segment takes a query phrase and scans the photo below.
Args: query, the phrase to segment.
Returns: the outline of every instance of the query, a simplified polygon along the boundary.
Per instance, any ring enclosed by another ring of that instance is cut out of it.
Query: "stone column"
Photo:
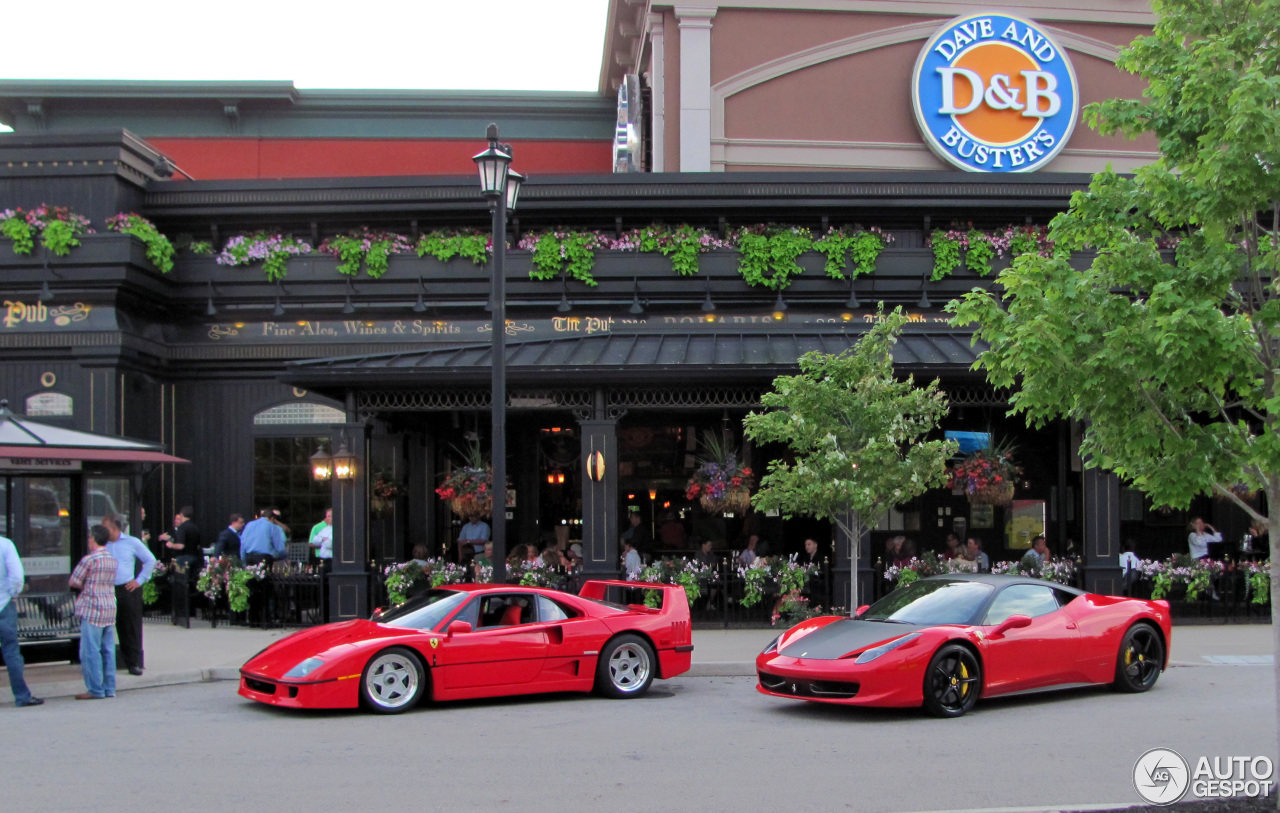
[[[651,13],[646,20],[647,31],[650,44],[650,67],[648,73],[648,83],[650,88],[651,132],[652,172],[665,172],[665,58],[664,19],[662,13]]]
[[[680,172],[706,172],[711,170],[711,27],[717,9],[677,6],[675,10],[680,36]]]

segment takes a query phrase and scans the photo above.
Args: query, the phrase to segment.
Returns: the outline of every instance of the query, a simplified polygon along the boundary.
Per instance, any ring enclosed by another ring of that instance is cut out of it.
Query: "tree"
[[[878,517],[891,507],[946,482],[945,461],[958,450],[954,441],[923,439],[948,411],[947,399],[934,380],[924,387],[916,387],[912,378],[894,379],[892,350],[906,318],[900,308],[881,319],[852,349],[836,355],[810,352],[799,359],[801,375],[777,377],[761,403],[774,411],[749,414],[744,421],[745,434],[757,442],[782,442],[791,448],[796,462],[772,461],[752,502],[758,509],[782,511],[786,516],[801,514],[834,521],[850,540],[856,574],[858,544],[870,520]],[[850,609],[857,607],[856,580]]]
[[[995,386],[1018,386],[1011,403],[1032,425],[1063,416],[1086,422],[1081,452],[1087,464],[1114,471],[1161,504],[1184,508],[1195,494],[1215,493],[1235,503],[1261,527],[1270,527],[1272,506],[1280,506],[1280,387],[1280,308],[1276,242],[1280,230],[1280,4],[1277,0],[1155,0],[1158,21],[1151,36],[1137,38],[1116,64],[1147,79],[1148,87],[1141,100],[1115,99],[1087,107],[1086,120],[1102,133],[1132,136],[1151,131],[1158,137],[1160,158],[1128,177],[1102,171],[1051,225],[1054,257],[1023,257],[999,277],[1004,295],[973,291],[955,308],[957,324],[977,324],[976,336],[990,345],[978,362]],[[1072,270],[1066,252],[1085,249],[1098,252],[1088,270]],[[1272,608],[1280,606],[1275,570],[1277,532],[1271,532]],[[1236,492],[1257,489],[1266,493],[1266,508],[1255,508]],[[1176,242],[1176,262],[1171,264],[1162,248]],[[1280,623],[1272,632],[1280,650]]]

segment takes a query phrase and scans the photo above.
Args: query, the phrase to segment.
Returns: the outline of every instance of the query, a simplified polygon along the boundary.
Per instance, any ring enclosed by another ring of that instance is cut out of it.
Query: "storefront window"
[[[85,513],[86,521],[86,529],[102,522],[102,518],[109,513],[119,518],[121,529],[130,534],[130,524],[132,517],[129,481],[124,478],[92,478],[87,481]]]
[[[272,506],[279,509],[285,523],[291,527],[293,541],[305,541],[312,526],[323,518],[325,510],[331,503],[331,485],[327,482],[315,482],[311,476],[310,457],[320,447],[331,448],[329,436],[311,436],[261,437],[254,440],[254,511],[266,506]]]
[[[28,525],[24,548],[21,553],[30,591],[34,593],[61,592],[66,590],[71,568],[71,482],[69,478],[32,478],[16,481],[25,484],[26,515]]]

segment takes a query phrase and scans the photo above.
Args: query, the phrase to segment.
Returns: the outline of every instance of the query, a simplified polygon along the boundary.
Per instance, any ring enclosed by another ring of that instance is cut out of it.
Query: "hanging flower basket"
[[[1013,500],[1016,479],[1022,474],[1022,470],[1013,459],[1014,446],[1006,442],[995,442],[984,448],[976,450],[948,468],[948,487],[963,489],[971,505],[1008,506]]]
[[[1009,506],[1013,500],[1015,488],[1013,483],[1005,482],[974,488],[976,489],[967,492],[968,499],[971,505],[980,505]]]
[[[706,494],[701,497],[701,504],[704,510],[713,514],[736,513],[744,513],[750,506],[750,492],[745,488],[736,488],[725,491],[721,497],[716,497]]]
[[[686,500],[698,499],[705,510],[711,513],[739,513],[747,511],[750,504],[750,490],[754,483],[752,470],[741,463],[737,452],[727,447],[720,438],[712,433],[703,443],[704,454],[686,486]]]
[[[492,499],[487,491],[482,495],[474,495],[455,497],[448,501],[451,509],[454,513],[462,517],[480,516],[484,517],[490,515],[492,511]]]
[[[453,469],[436,490],[437,495],[448,503],[452,511],[462,517],[487,516],[492,512],[492,471],[485,462],[477,446],[473,445],[469,450],[463,452],[464,464]]]

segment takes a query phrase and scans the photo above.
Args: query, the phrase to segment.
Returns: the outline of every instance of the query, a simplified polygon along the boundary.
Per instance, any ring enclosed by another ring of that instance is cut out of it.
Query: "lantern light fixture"
[[[335,477],[341,480],[353,480],[356,475],[356,456],[349,449],[344,435],[337,450],[332,456],[332,470]]]
[[[311,456],[310,462],[313,480],[319,482],[329,481],[332,475],[333,469],[333,459],[322,446],[316,453]]]

